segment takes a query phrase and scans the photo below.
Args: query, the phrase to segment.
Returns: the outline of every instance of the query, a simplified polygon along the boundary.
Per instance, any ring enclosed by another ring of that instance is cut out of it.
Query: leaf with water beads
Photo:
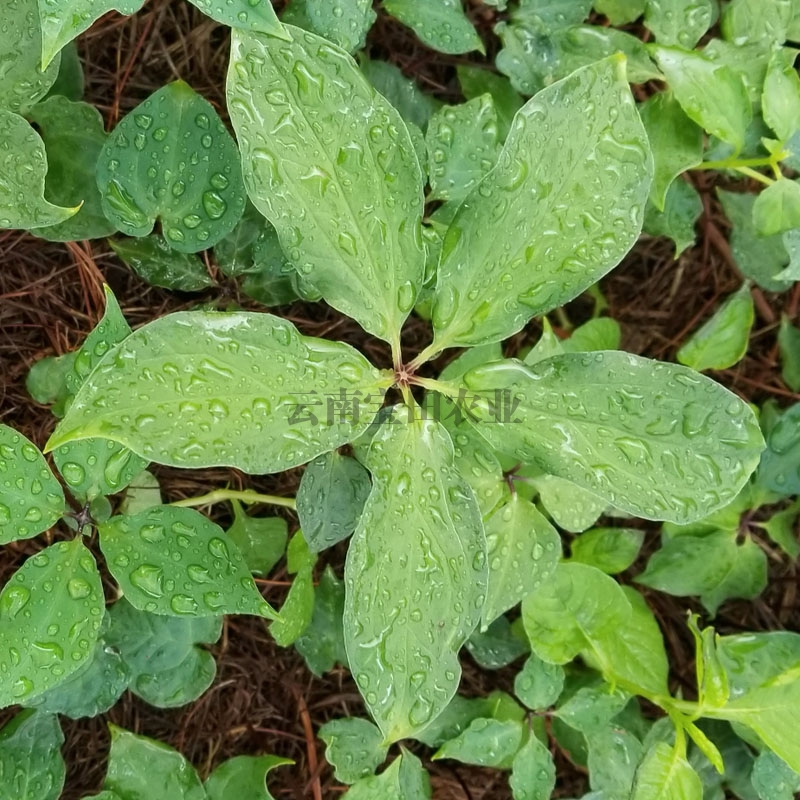
[[[63,489],[50,470],[41,452],[24,436],[8,426],[0,424],[0,544],[7,544],[13,541],[30,538],[48,529],[60,519],[66,509]]]
[[[388,13],[414,30],[420,40],[437,51],[450,54],[459,54],[476,50],[484,54],[485,48],[475,29],[465,14],[461,0],[425,0],[421,3],[417,0],[385,0],[383,7]]]
[[[179,251],[172,247],[160,235],[154,234],[149,236],[131,239],[110,240],[109,244],[118,257],[140,277],[152,286],[187,292],[200,291],[214,285],[205,265],[198,255]]]
[[[326,760],[334,767],[336,779],[344,783],[352,784],[362,778],[374,774],[376,769],[384,762],[389,748],[384,745],[381,731],[373,724],[367,720],[359,718],[343,718],[330,721],[320,728],[318,735],[326,744]]]
[[[158,219],[168,244],[180,252],[193,253],[213,246],[234,228],[244,212],[245,196],[238,151],[235,143],[212,106],[182,81],[175,81],[154,93],[125,117],[109,136],[98,161],[97,183],[101,193],[104,213],[124,234],[142,237],[150,233]]]
[[[277,616],[259,593],[241,554],[221,528],[193,509],[164,506],[160,506],[131,517],[118,516],[99,526],[101,548],[111,571],[130,603],[141,610],[151,613],[179,616],[218,616],[224,614],[251,614],[272,618]]]
[[[266,778],[270,771],[277,767],[294,764],[291,760],[269,755],[260,756],[238,756],[225,761],[212,772],[204,786],[209,800],[230,800],[234,797],[239,797],[245,800],[274,800],[266,786]]]
[[[282,16],[283,21],[325,37],[344,49],[351,53],[364,48],[367,33],[377,17],[372,5],[372,0],[292,0]]]
[[[289,36],[279,20],[273,7],[271,0],[188,0],[204,13],[216,21],[234,28],[261,34],[266,34],[284,40],[288,40]]]
[[[60,797],[65,778],[66,768],[60,751],[64,738],[56,715],[38,711],[27,710],[18,714],[0,730],[0,797],[9,800],[56,800]]]
[[[388,743],[418,733],[442,712],[456,692],[461,669],[456,654],[477,625],[487,589],[486,541],[478,507],[471,489],[454,468],[452,442],[444,429],[434,420],[405,420],[406,411],[398,406],[372,439],[363,461],[373,475],[373,488],[349,548],[346,566],[345,640],[350,668],[367,705]]]
[[[70,542],[58,542],[30,558],[10,579],[0,594],[0,677],[0,707],[22,702],[48,690],[77,671],[90,657],[98,637],[104,610],[104,598],[100,578],[94,558],[78,538]]]

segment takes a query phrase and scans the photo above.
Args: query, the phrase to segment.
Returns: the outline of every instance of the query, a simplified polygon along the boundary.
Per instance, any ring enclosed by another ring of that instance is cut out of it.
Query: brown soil
[[[278,649],[258,619],[228,618],[220,644],[213,647],[219,674],[211,690],[194,704],[177,711],[155,710],[128,694],[105,718],[64,723],[68,777],[64,800],[75,800],[100,788],[108,743],[106,721],[168,742],[186,755],[204,775],[228,756],[271,752],[294,759],[295,766],[277,770],[270,781],[275,798],[335,798],[341,794],[314,733],[328,718],[365,712],[348,672],[338,669],[321,680],[313,678],[293,649]],[[32,402],[24,387],[27,370],[40,358],[73,350],[97,322],[103,311],[102,283],[110,284],[133,327],[201,300],[246,303],[231,286],[193,297],[150,288],[121,264],[103,241],[64,246],[47,243],[17,231],[0,232],[0,421],[15,427],[42,446],[54,422],[47,409]],[[182,77],[224,113],[224,74],[227,57],[227,33],[181,0],[151,0],[143,11],[131,19],[109,14],[79,41],[87,79],[87,100],[97,105],[109,126],[165,82]],[[708,208],[698,228],[698,244],[674,262],[671,242],[644,239],[602,285],[612,316],[622,324],[626,350],[670,361],[679,343],[741,280],[726,245],[726,224],[712,200],[712,175],[697,179]],[[780,297],[757,292],[757,319],[747,357],[734,368],[713,376],[753,403],[773,398],[783,405],[800,400],[780,379],[775,332],[782,312],[797,318],[800,287]],[[714,621],[719,631],[800,629],[795,569],[767,543],[771,566],[770,587],[756,603],[728,602]],[[443,57],[419,45],[411,33],[383,16],[370,34],[371,54],[393,60],[427,90],[453,102],[459,98],[453,67],[460,59]],[[229,470],[182,471],[159,469],[165,500],[197,495],[229,482],[234,487],[252,486],[266,492],[294,495],[300,472],[254,478]],[[505,774],[428,760],[429,753],[419,751],[432,773],[436,800],[506,800],[510,797]],[[305,333],[351,342],[382,366],[390,366],[387,348],[366,336],[356,324],[325,306],[299,303],[279,310]],[[647,595],[664,631],[671,658],[674,686],[691,695],[693,684],[693,647],[684,621],[691,602],[652,592]],[[476,695],[512,685],[514,671],[484,672],[465,655],[463,691]],[[0,586],[45,539],[62,535],[56,530],[41,538],[4,547],[0,555]],[[586,776],[558,752],[558,797],[580,796],[586,788]],[[404,346],[413,354],[428,340],[427,324],[415,319],[404,334]],[[491,54],[498,47],[491,32],[492,12],[476,4],[474,12]],[[286,591],[286,575],[279,572],[263,585],[267,598],[279,605]],[[539,328],[535,322],[509,342],[509,352],[535,339]],[[580,298],[566,309],[574,323],[584,320],[592,305]],[[344,548],[328,553],[328,560],[341,573]],[[644,557],[657,547],[657,527],[652,526]],[[13,714],[9,708],[0,713],[0,725]],[[225,522],[224,507],[213,508],[218,518]]]

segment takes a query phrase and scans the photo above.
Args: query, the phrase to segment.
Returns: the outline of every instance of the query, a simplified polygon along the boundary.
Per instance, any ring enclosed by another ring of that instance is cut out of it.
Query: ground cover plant
[[[555,777],[558,758],[589,774],[586,798],[792,797],[800,780],[800,740],[793,725],[800,701],[800,636],[788,630],[715,633],[713,617],[730,598],[756,599],[767,587],[768,557],[786,564],[797,558],[798,406],[757,408],[700,372],[727,369],[744,358],[761,293],[793,288],[798,214],[794,171],[800,92],[791,46],[798,15],[792,3],[562,2],[474,3],[469,12],[488,15],[502,44],[493,70],[465,58],[456,71],[466,101],[448,105],[422,93],[391,64],[359,54],[378,15],[370,2],[292,1],[279,15],[268,1],[191,2],[230,32],[225,105],[216,107],[179,78],[148,94],[106,133],[102,117],[82,97],[81,65],[72,41],[109,9],[107,4],[15,0],[2,12],[9,59],[1,77],[0,226],[57,242],[103,241],[145,281],[180,292],[212,292],[220,281],[262,305],[323,301],[361,329],[361,346],[302,332],[288,317],[230,303],[229,295],[131,327],[107,285],[102,319],[76,350],[38,361],[27,375],[27,390],[60,420],[46,443],[0,425],[0,540],[7,550],[44,536],[0,591],[0,705],[15,712],[0,733],[0,789],[10,797],[58,798],[64,782],[60,721],[108,713],[125,693],[166,710],[196,702],[213,685],[217,666],[208,648],[221,640],[225,614],[260,618],[279,647],[294,647],[315,675],[346,666],[363,701],[363,715],[332,718],[318,730],[329,763],[350,798],[431,798],[430,765],[444,759],[500,771],[514,799],[567,796]],[[596,283],[623,259],[644,231],[672,238],[678,255],[691,244],[703,203],[689,173],[720,174],[719,200],[732,225],[729,254],[743,282],[680,346],[676,365],[620,351],[620,332]],[[270,796],[265,775],[288,760],[249,753],[198,772],[175,750],[115,726],[101,798]],[[486,45],[461,3],[387,0],[378,7],[443,54],[485,53]],[[295,497],[214,483],[178,501],[163,503],[159,470],[235,469],[243,476],[271,475],[305,466]],[[676,687],[662,631],[642,589],[698,599],[708,619],[686,616],[696,679]],[[485,670],[513,669],[510,685],[460,694],[463,649]],[[796,392],[800,333],[786,316],[777,334],[784,382]],[[259,591],[280,563],[288,580],[285,597],[270,605]],[[586,292],[595,310],[576,327],[563,306]],[[642,558],[644,520],[661,522],[661,546]],[[290,509],[293,523],[247,513],[258,504]],[[232,508],[227,527],[195,509]],[[536,318],[542,332],[518,344]],[[133,15],[142,2],[112,8]]]

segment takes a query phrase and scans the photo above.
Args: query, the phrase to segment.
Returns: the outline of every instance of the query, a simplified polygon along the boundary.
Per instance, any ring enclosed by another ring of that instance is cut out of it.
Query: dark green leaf
[[[420,761],[412,754],[403,749],[402,756],[398,758],[380,775],[363,778],[351,787],[345,796],[349,800],[430,800],[431,792],[429,779]]]
[[[111,240],[109,244],[118,257],[141,278],[151,285],[168,289],[191,292],[200,291],[214,284],[202,260],[195,254],[182,252],[172,247],[159,235],[151,235],[138,238]]]
[[[642,744],[633,734],[621,728],[611,725],[606,730],[598,731],[587,737],[589,778],[590,786],[593,790],[611,797],[631,797],[635,772],[642,756]]]
[[[227,535],[239,549],[251,573],[263,576],[269,574],[285,552],[288,536],[288,526],[285,519],[278,517],[259,518],[248,516],[238,501],[232,501],[234,512],[234,521],[227,531]]]
[[[472,721],[468,727],[454,739],[445,743],[434,756],[434,760],[446,758],[473,765],[503,769],[509,769],[524,740],[526,730],[523,722],[480,718]]]
[[[478,665],[487,670],[495,670],[507,666],[529,650],[527,639],[517,626],[511,626],[506,617],[502,616],[493,621],[483,633],[477,629],[466,643],[466,648]]]
[[[605,15],[613,25],[620,25],[629,23],[634,21],[644,13],[647,4],[647,0],[595,0],[593,5],[597,12]]]
[[[469,100],[474,100],[487,93],[492,96],[498,120],[498,133],[501,141],[505,141],[511,126],[514,115],[524,105],[524,100],[514,89],[507,78],[473,64],[458,64],[457,69],[458,78],[464,96]]]
[[[771,751],[762,751],[754,762],[751,778],[752,783],[758,794],[760,800],[794,800],[800,792],[800,775],[793,770],[781,759]]]
[[[535,736],[531,736],[515,757],[512,764],[512,770],[509,782],[515,800],[549,800],[555,786],[556,776],[552,755],[546,746]]]
[[[543,710],[553,706],[561,694],[564,684],[565,675],[562,666],[555,664],[551,664],[541,659],[536,654],[531,654],[522,669],[515,678],[514,685],[514,693],[527,707],[533,710]]]
[[[756,477],[757,484],[764,488],[778,493],[782,496],[800,495],[800,404],[795,404],[785,411],[769,432],[767,438],[767,447],[762,457]]]
[[[57,417],[63,416],[65,401],[71,396],[66,383],[66,376],[72,371],[77,352],[72,352],[59,356],[43,358],[35,363],[31,368],[26,379],[26,389],[36,402],[46,405],[52,405],[51,412]]]
[[[555,713],[559,718],[574,728],[590,736],[604,731],[612,720],[628,703],[630,696],[627,692],[619,689],[614,689],[606,683],[602,683],[596,686],[586,686],[581,688],[560,705]]]
[[[64,784],[66,768],[60,751],[64,738],[56,715],[38,711],[22,711],[0,729],[0,796],[7,800],[58,800]]]
[[[693,246],[696,241],[695,225],[703,211],[703,202],[696,189],[688,181],[678,180],[672,183],[666,194],[664,212],[659,212],[650,202],[647,206],[644,223],[644,232],[653,236],[666,236],[674,242],[676,259],[688,248]]]
[[[781,359],[781,375],[786,384],[795,392],[800,391],[800,330],[792,325],[786,315],[782,316],[778,337],[778,342]]]
[[[83,66],[78,53],[77,47],[74,42],[70,42],[61,50],[61,61],[57,78],[47,93],[46,97],[61,96],[73,101],[80,101],[83,97],[85,85]]]
[[[279,21],[272,4],[271,0],[227,0],[224,4],[216,0],[188,0],[194,5],[211,18],[220,23],[234,28],[259,34],[266,34],[280,39],[289,40],[289,35]]]

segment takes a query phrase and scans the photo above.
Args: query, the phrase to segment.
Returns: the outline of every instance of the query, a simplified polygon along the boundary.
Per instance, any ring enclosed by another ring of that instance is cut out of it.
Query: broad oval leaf
[[[65,781],[66,767],[60,751],[64,738],[57,715],[44,712],[27,710],[18,714],[0,730],[0,797],[10,800],[58,800]]]
[[[362,718],[343,718],[330,721],[319,729],[318,735],[326,744],[326,760],[334,767],[336,779],[344,783],[352,784],[360,779],[374,774],[376,770],[384,761],[389,748],[384,745],[381,731],[372,723]]]
[[[555,786],[556,776],[553,758],[548,748],[535,736],[530,736],[527,743],[523,746],[514,759],[509,784],[513,793],[514,800],[544,800],[550,797]]]
[[[36,59],[41,55],[42,64],[46,66],[50,64],[64,46],[86,30],[98,19],[113,9],[125,15],[133,14],[143,6],[145,0],[37,0],[42,32],[42,44]]]
[[[753,412],[748,405],[720,385],[686,367],[664,364],[617,351],[601,351],[589,354],[564,354],[528,367],[517,361],[502,361],[469,371],[463,378],[466,388],[476,393],[470,420],[478,431],[494,448],[578,484],[620,509],[648,519],[662,519],[685,524],[701,518],[728,504],[738,494],[757,464],[764,442]]]
[[[644,531],[631,528],[595,528],[584,533],[574,539],[570,546],[572,560],[593,566],[608,574],[615,574],[623,571],[633,564],[644,542]]]
[[[0,673],[0,707],[27,701],[57,685],[78,670],[91,656],[98,637],[104,611],[104,599],[100,577],[93,556],[78,538],[70,542],[59,542],[31,557],[11,578],[0,593]]]
[[[190,253],[212,247],[234,228],[244,212],[245,194],[236,145],[211,104],[182,81],[176,81],[160,89],[123,118],[108,138],[98,161],[97,180],[105,215],[125,234],[138,237],[149,234],[159,219],[167,242],[178,251]]]
[[[372,0],[340,0],[336,3],[332,3],[328,0],[292,0],[282,15],[283,22],[302,28],[324,37],[351,53],[364,48],[367,33],[377,17],[372,5]]]
[[[392,381],[373,368],[359,352],[345,344],[302,336],[292,324],[271,315],[249,312],[218,313],[201,311],[171,314],[139,329],[106,356],[83,385],[49,443],[50,450],[70,441],[96,436],[115,440],[147,459],[172,466],[232,466],[254,474],[283,471],[351,441],[367,429],[382,402],[381,390]]]
[[[276,615],[259,593],[241,554],[221,528],[193,509],[164,506],[160,506],[131,517],[117,516],[99,526],[100,545],[110,570],[129,602],[140,610],[173,616],[219,616],[223,614],[253,614],[272,618]]]
[[[433,317],[437,348],[479,344],[500,340],[519,330],[532,316],[542,314],[570,300],[613,268],[634,244],[640,232],[653,169],[646,136],[626,80],[624,58],[615,56],[581,69],[536,95],[518,112],[496,168],[472,192],[459,209],[446,234],[440,262]],[[494,235],[485,236],[488,226]]]
[[[32,442],[9,426],[0,424],[0,544],[33,537],[55,524],[65,512],[65,500],[62,488],[50,470],[42,454]]]
[[[514,694],[531,710],[543,710],[555,704],[563,690],[565,678],[565,670],[559,665],[544,661],[535,654],[531,654],[514,680]]]
[[[465,15],[461,0],[398,0],[385,0],[383,6],[386,12],[413,29],[421,41],[437,51],[450,54],[460,54],[475,50],[485,52],[484,46],[475,29]]]
[[[345,639],[350,668],[369,709],[388,743],[416,734],[441,713],[456,692],[461,669],[456,654],[477,625],[487,590],[486,540],[478,507],[471,489],[454,468],[452,442],[445,431],[433,420],[407,421],[403,407],[396,407],[374,437],[363,460],[373,476],[374,486],[349,549],[345,570],[346,596],[344,621]]]
[[[421,229],[423,202],[421,170],[406,125],[396,110],[372,88],[350,56],[344,51],[320,37],[287,25],[292,42],[235,32],[227,90],[230,115],[241,147],[243,168],[248,193],[255,206],[275,227],[286,255],[300,274],[308,278],[331,305],[359,322],[369,332],[388,341],[395,341],[421,287],[424,265]]]
[[[45,180],[48,168],[44,144],[34,129],[18,114],[0,107],[0,128],[5,132],[0,148],[0,182],[3,190],[0,196],[0,228],[31,229],[59,224],[75,215],[80,208],[66,208],[54,205],[44,198]]]
[[[455,738],[443,744],[434,756],[434,760],[445,758],[479,766],[507,769],[511,767],[512,763],[524,740],[526,732],[526,726],[522,721],[479,718],[472,721],[467,728]]]
[[[261,756],[240,756],[229,759],[216,768],[204,785],[208,800],[230,800],[234,797],[239,797],[245,800],[274,800],[266,787],[266,779],[269,772],[277,767],[294,764],[291,760],[269,755]]]
[[[271,0],[226,0],[225,4],[218,0],[188,0],[205,14],[220,23],[235,28],[262,34],[266,34],[283,39],[289,39],[288,35],[278,18],[272,4]]]
[[[758,234],[763,237],[767,237],[782,233],[800,227],[800,184],[795,181],[781,178],[765,188],[757,197],[753,205],[753,223]]]
[[[693,49],[715,20],[717,10],[714,0],[648,0],[645,14],[644,23],[654,34],[660,45],[676,45],[688,51]]]

